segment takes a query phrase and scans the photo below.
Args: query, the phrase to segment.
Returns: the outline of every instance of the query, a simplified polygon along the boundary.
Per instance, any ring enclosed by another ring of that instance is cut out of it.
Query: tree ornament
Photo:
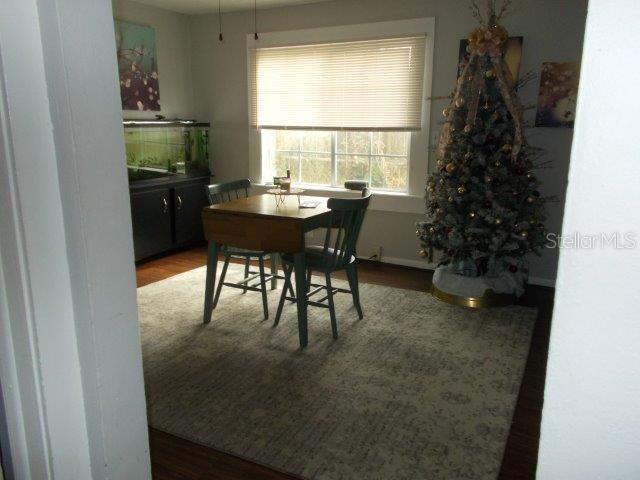
[[[458,97],[455,101],[455,106],[458,108],[462,108],[465,104],[466,103],[464,99],[462,97]]]
[[[466,124],[464,128],[464,132],[468,134],[472,132],[473,130],[473,126],[470,124]]]
[[[494,70],[492,69],[490,69],[485,72],[485,76],[487,79],[491,79],[495,77],[496,75]]]
[[[535,202],[536,200],[536,198],[532,196],[528,196],[530,197],[527,197],[527,202],[531,204]]]
[[[416,236],[419,237],[422,235],[422,231],[420,230],[416,230]]]
[[[419,252],[418,250],[418,255],[423,258],[427,258],[428,257],[428,253],[424,250],[420,250]]]
[[[472,211],[472,212],[469,213],[469,217],[473,219],[474,218],[476,217],[476,213]]]
[[[452,196],[449,196],[448,198],[448,202],[451,203],[453,203],[454,199]]]
[[[436,190],[435,189],[433,185],[429,185],[431,186],[428,186],[426,190],[427,190],[428,193],[432,193]]]
[[[450,108],[446,107],[448,108],[444,108],[442,112],[444,117],[448,117],[450,113]]]
[[[438,203],[436,201],[432,201],[430,204],[430,208],[433,210],[437,209],[438,207]]]
[[[501,167],[502,165],[500,161],[499,160],[495,162],[495,166],[497,167]]]
[[[521,231],[520,234],[521,238],[526,239],[528,236],[528,232],[525,230]]]
[[[448,173],[452,173],[456,171],[457,167],[454,163],[451,162],[446,165],[446,170]]]
[[[510,265],[508,269],[509,269],[509,272],[516,274],[518,270],[518,267],[514,265]]]
[[[472,157],[472,152],[468,151],[467,151],[464,156],[465,159],[468,160]]]
[[[488,175],[485,175],[484,178],[485,183],[492,183],[493,179],[492,176]]]
[[[496,218],[495,220],[495,224],[497,225],[501,225],[503,222],[501,218]]]
[[[502,151],[506,153],[507,153],[511,151],[513,147],[511,144],[505,144],[504,146],[503,144]]]
[[[454,256],[455,252],[453,249],[448,249],[447,254],[450,257]]]
[[[445,212],[443,210],[442,208],[438,208],[436,211],[436,214],[441,215]]]
[[[467,190],[465,186],[464,185],[460,185],[462,186],[458,187],[457,191],[459,195],[463,195],[465,194]]]
[[[437,167],[441,169],[445,166],[444,161],[440,159],[438,159],[437,162]]]
[[[430,233],[433,234],[435,233],[435,229],[434,227],[430,227],[429,230]]]

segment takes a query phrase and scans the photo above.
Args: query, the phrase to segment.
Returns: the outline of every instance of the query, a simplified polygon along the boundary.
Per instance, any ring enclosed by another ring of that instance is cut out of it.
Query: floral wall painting
[[[116,20],[114,21],[122,107],[123,110],[154,111],[161,111],[155,39],[155,31],[152,27]]]
[[[523,46],[523,39],[522,35],[517,37],[508,37],[504,58],[513,78],[513,83],[517,82],[519,78]],[[469,42],[466,38],[460,41],[459,54],[458,78],[462,74],[462,70],[469,59],[469,55],[468,46]]]
[[[535,127],[563,127],[572,128],[574,124],[579,80],[579,64],[575,62],[567,62],[561,63],[549,62],[542,65],[540,86],[538,98],[538,104]]]

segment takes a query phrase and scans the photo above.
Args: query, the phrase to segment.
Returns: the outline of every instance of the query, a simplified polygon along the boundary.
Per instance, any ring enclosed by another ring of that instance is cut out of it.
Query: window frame
[[[430,123],[438,121],[437,112],[432,111],[431,104],[435,34],[435,17],[424,17],[403,20],[314,28],[288,31],[262,32],[257,41],[252,34],[247,34],[246,64],[247,80],[246,102],[247,106],[247,125],[249,141],[249,176],[256,184],[263,185],[263,164],[262,157],[263,149],[260,130],[251,127],[249,102],[250,98],[250,49],[272,46],[282,46],[298,44],[365,40],[408,35],[425,35],[427,40],[425,51],[425,67],[423,89],[422,130],[410,133],[408,157],[408,190],[404,193],[393,191],[380,191],[380,200],[375,202],[377,207],[383,210],[417,213],[423,212],[424,180],[429,170],[431,152],[429,146],[434,141],[430,137]],[[319,187],[309,190],[317,193],[346,191],[341,187]],[[399,202],[400,197],[407,199]],[[389,204],[388,208],[383,205]]]
[[[367,180],[373,191],[400,194],[407,194],[409,190],[409,181],[411,165],[411,132],[404,131],[390,132],[406,135],[406,155],[390,154],[379,154],[373,153],[373,135],[379,131],[363,132],[369,134],[369,153],[345,153],[339,152],[337,147],[339,130],[325,132],[331,134],[331,147],[329,152],[322,152],[302,150],[301,137],[298,141],[298,150],[262,149],[262,184],[272,181],[271,159],[275,153],[294,154],[298,156],[299,176],[292,181],[302,186],[316,187],[339,188],[343,187],[343,183],[338,183],[338,157],[367,157],[369,162],[369,175]],[[381,188],[372,186],[372,162],[374,158],[406,158],[407,170],[406,187],[402,189]],[[331,184],[311,183],[302,181],[302,154],[317,155],[330,155],[331,167]],[[268,129],[261,129],[261,143],[266,144],[263,140],[265,134],[269,135],[275,134],[278,130]],[[311,130],[305,130],[297,132],[308,132]]]

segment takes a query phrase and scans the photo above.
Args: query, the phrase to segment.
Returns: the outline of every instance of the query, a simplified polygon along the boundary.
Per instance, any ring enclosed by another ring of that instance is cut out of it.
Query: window
[[[410,134],[406,132],[310,131],[270,130],[262,129],[263,166],[263,181],[271,181],[274,176],[284,176],[289,169],[294,182],[302,184],[341,187],[346,180],[366,180],[373,189],[400,192],[408,192],[409,144]]]
[[[379,206],[395,211],[423,211],[423,178],[428,169],[432,71],[435,22],[433,18],[410,19],[285,31],[263,32],[257,41],[251,33],[247,35],[247,57],[249,152],[249,176],[258,182],[267,183],[291,170],[295,183],[308,186],[343,187],[345,180],[358,179],[368,181],[374,190],[405,194],[380,196]]]

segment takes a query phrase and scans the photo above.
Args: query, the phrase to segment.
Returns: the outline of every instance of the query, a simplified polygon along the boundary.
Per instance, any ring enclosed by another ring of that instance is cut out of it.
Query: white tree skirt
[[[519,298],[524,292],[524,288],[527,278],[527,272],[523,269],[519,269],[515,274],[508,271],[503,272],[500,276],[488,276],[470,277],[457,274],[454,265],[436,267],[432,282],[441,291],[450,294],[464,297],[479,298],[483,296],[487,290],[491,290],[497,294],[503,294],[514,295]]]

